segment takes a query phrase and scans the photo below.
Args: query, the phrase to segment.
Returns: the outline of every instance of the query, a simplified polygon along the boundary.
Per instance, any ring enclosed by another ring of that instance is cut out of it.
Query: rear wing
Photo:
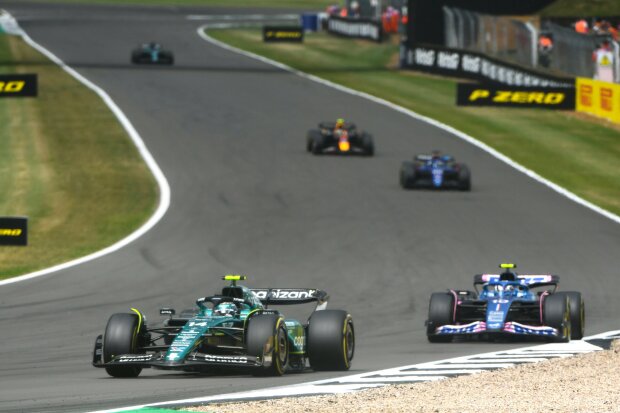
[[[326,129],[333,130],[335,127],[336,123],[334,122],[322,122],[320,123],[319,124],[319,128],[322,129]],[[352,130],[356,128],[356,127],[355,123],[345,122],[342,128],[348,131]]]
[[[529,275],[518,275],[516,280],[521,284],[531,288],[550,285],[556,287],[559,283],[560,277],[557,275]],[[474,286],[492,282],[500,282],[500,274],[476,274],[474,277]]]
[[[289,305],[302,304],[316,302],[317,304],[317,310],[325,308],[329,297],[325,291],[314,289],[292,288],[259,288],[257,289],[251,289],[251,290],[265,306],[272,305]]]

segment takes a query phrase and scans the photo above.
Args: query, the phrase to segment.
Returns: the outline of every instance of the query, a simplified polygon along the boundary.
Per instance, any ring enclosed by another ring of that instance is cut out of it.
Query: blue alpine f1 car
[[[328,296],[324,291],[313,289],[291,289],[279,288],[251,289],[237,284],[244,276],[228,275],[223,278],[231,284],[224,287],[221,294],[199,298],[196,302],[196,308],[183,311],[178,317],[172,308],[161,308],[160,314],[169,317],[159,326],[150,326],[141,312],[133,308],[131,313],[117,313],[110,317],[104,333],[96,338],[93,355],[93,366],[105,369],[108,374],[114,377],[137,377],[143,368],[151,368],[187,371],[207,371],[225,368],[245,368],[258,375],[281,375],[287,371],[304,371],[307,361],[314,370],[349,370],[354,353],[355,340],[352,316],[343,310],[326,310]],[[278,310],[268,308],[269,305],[286,305],[316,303],[316,307],[306,323],[284,317]]]
[[[165,64],[170,65],[174,63],[174,57],[171,51],[164,50],[161,44],[153,42],[143,44],[133,50],[131,57],[132,64]]]
[[[467,191],[471,190],[471,176],[469,168],[465,164],[456,162],[452,156],[446,155],[442,155],[436,151],[429,155],[416,155],[412,161],[404,161],[401,166],[399,177],[401,187],[405,189],[423,188],[452,189]]]
[[[479,274],[474,276],[474,291],[450,289],[446,292],[433,293],[430,300],[427,324],[427,338],[431,342],[449,342],[456,336],[462,337],[475,336],[486,338],[501,336],[523,336],[538,337],[551,341],[567,342],[571,339],[580,339],[584,336],[585,316],[585,306],[580,292],[556,292],[559,281],[558,275],[519,275],[514,272],[515,264],[501,264],[500,267],[505,270],[500,274]]]

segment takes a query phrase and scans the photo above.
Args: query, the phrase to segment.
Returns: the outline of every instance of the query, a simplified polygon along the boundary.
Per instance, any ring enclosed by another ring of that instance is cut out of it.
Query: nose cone
[[[489,303],[488,305],[486,317],[487,330],[502,330],[504,326],[506,320],[507,312],[510,306],[505,303],[497,303]],[[505,301],[507,300],[495,300],[493,301]]]
[[[343,152],[348,152],[350,149],[350,144],[349,142],[345,140],[341,140],[340,142],[339,140],[339,150]]]

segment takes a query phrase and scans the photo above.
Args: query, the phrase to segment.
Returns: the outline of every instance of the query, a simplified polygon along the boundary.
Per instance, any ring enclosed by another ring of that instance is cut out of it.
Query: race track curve
[[[159,306],[189,307],[197,297],[217,292],[226,273],[248,273],[250,286],[315,287],[329,291],[332,308],[347,308],[355,318],[358,343],[352,372],[360,372],[524,345],[503,343],[428,344],[424,324],[430,293],[450,287],[469,288],[474,273],[494,271],[500,261],[515,261],[522,272],[555,273],[562,275],[562,288],[582,291],[587,304],[587,334],[618,329],[617,258],[620,254],[620,226],[574,203],[448,133],[361,98],[351,96],[209,44],[195,34],[200,22],[186,20],[186,14],[232,11],[149,7],[55,6],[5,0],[4,4],[31,37],[108,92],[131,120],[169,180],[173,199],[167,215],[151,232],[117,253],[49,276],[0,287],[0,412],[63,412],[92,410],[266,387],[326,378],[343,373],[307,373],[275,378],[256,378],[245,375],[210,376],[146,370],[137,380],[115,380],[90,365],[93,338],[102,331],[110,314],[137,306],[154,322]],[[401,160],[438,148],[471,165],[473,192],[401,191],[396,180]],[[313,157],[304,151],[305,132],[319,121],[344,116],[375,135],[377,154],[374,158]],[[130,51],[140,42],[156,40],[174,51],[177,65],[168,69],[130,66]]]

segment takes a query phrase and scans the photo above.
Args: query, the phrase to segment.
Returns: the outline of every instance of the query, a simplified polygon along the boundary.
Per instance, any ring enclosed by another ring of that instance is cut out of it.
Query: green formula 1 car
[[[148,327],[143,314],[134,308],[131,313],[119,313],[111,316],[104,333],[96,338],[93,355],[93,365],[104,369],[113,377],[137,377],[143,368],[152,368],[188,371],[207,371],[219,368],[245,368],[257,375],[281,375],[286,371],[301,371],[306,369],[306,360],[314,370],[349,370],[353,358],[355,343],[353,319],[345,310],[326,310],[328,297],[326,292],[314,289],[290,289],[278,288],[252,289],[236,284],[241,280],[246,280],[246,276],[228,275],[222,278],[231,284],[224,287],[221,294],[197,299],[197,308],[183,311],[177,318],[172,308],[162,308],[159,313],[168,317],[159,327]],[[313,303],[317,305],[306,323],[285,318],[278,310],[267,308],[272,305]]]

